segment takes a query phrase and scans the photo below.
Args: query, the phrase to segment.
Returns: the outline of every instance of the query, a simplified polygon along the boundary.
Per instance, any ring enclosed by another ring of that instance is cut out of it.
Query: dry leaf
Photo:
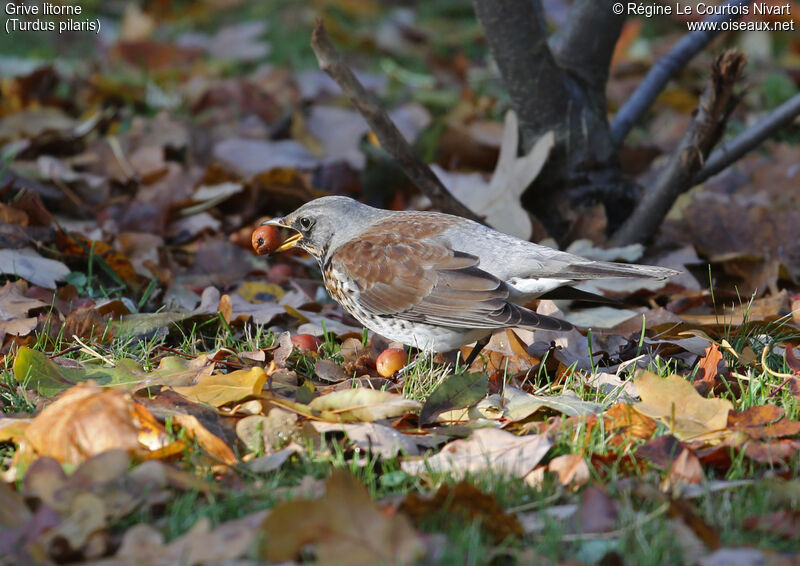
[[[661,487],[666,490],[674,490],[688,484],[700,484],[703,479],[703,472],[701,463],[695,454],[685,447],[672,464]]]
[[[550,471],[558,475],[559,481],[562,485],[577,488],[589,481],[590,471],[584,457],[579,454],[565,454],[555,458],[549,463],[548,468]]]
[[[477,475],[490,469],[493,473],[506,474],[515,477],[524,477],[540,462],[552,445],[552,440],[546,435],[517,436],[506,431],[488,428],[475,430],[469,439],[453,441],[445,446],[441,451],[427,459],[406,460],[400,465],[407,473],[416,475],[430,470],[435,473],[448,473],[457,478],[462,478],[467,474]]]
[[[331,420],[340,420],[344,422],[361,421],[372,421],[399,416],[409,412],[419,410],[421,405],[416,401],[404,398],[400,395],[383,391],[364,388],[356,388],[336,391],[313,399],[309,405],[312,410],[324,412],[323,418]]]
[[[383,458],[392,458],[400,454],[411,456],[416,456],[418,452],[416,444],[412,438],[390,427],[373,423],[359,423],[347,424],[316,422],[310,422],[309,425],[313,427],[316,432],[323,434],[329,432],[344,432],[347,438],[362,449],[379,455]]]
[[[346,471],[335,469],[328,483],[326,493],[322,498],[314,500],[296,500],[277,505],[263,523],[262,528],[264,539],[261,545],[261,554],[271,561],[287,561],[297,559],[302,548],[310,544],[315,545],[316,563],[325,566],[341,565],[412,564],[419,558],[423,550],[422,542],[404,515],[388,515],[381,512],[371,500],[365,487]]]
[[[201,403],[207,403],[216,407],[240,400],[251,395],[258,395],[266,382],[267,376],[262,367],[254,367],[249,369],[238,370],[225,374],[201,375],[195,385],[174,387],[174,391],[193,401]]]
[[[702,440],[709,443],[716,443],[729,434],[727,430],[728,413],[733,407],[730,401],[719,399],[708,399],[701,397],[692,385],[679,375],[672,375],[663,379],[653,373],[644,371],[634,381],[642,401],[633,406],[636,410],[643,414],[666,424],[674,436],[681,440]]]
[[[120,390],[100,388],[92,382],[68,388],[57,400],[42,411],[29,426],[26,432],[26,439],[38,454],[50,456],[61,462],[78,463],[89,457],[111,449],[121,449],[130,452],[140,451],[143,447],[139,441],[139,434],[142,426],[134,402],[129,394]]]
[[[528,154],[521,157],[517,156],[519,134],[517,116],[511,109],[506,113],[503,140],[498,161],[491,181],[487,184],[479,174],[468,175],[449,173],[434,165],[433,169],[454,195],[476,214],[485,218],[487,223],[496,229],[526,240],[530,239],[533,230],[529,213],[525,210],[520,201],[521,195],[538,175],[545,163],[555,143],[554,132],[547,132],[534,145]]]

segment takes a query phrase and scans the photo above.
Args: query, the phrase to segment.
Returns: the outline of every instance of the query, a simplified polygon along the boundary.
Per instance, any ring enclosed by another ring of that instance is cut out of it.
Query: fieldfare
[[[412,346],[439,352],[451,350],[478,341],[466,363],[470,362],[496,329],[519,327],[552,330],[569,330],[573,325],[560,319],[541,315],[520,305],[554,290],[583,280],[626,277],[665,279],[679,272],[661,267],[594,261],[519,239],[466,219],[438,212],[390,211],[373,208],[347,197],[331,196],[313,200],[285,217],[269,220],[262,224],[289,228],[295,232],[274,251],[279,252],[296,246],[306,251],[319,263],[327,290],[338,303],[364,326],[388,339]]]

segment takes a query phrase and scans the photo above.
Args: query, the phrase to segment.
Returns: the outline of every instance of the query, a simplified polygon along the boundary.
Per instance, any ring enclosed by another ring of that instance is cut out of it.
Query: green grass
[[[580,454],[591,463],[589,485],[603,486],[617,505],[618,518],[610,534],[576,535],[570,523],[547,514],[555,506],[579,504],[583,491],[569,492],[549,473],[538,487],[488,471],[467,480],[494,497],[503,508],[525,519],[540,517],[543,527],[523,536],[496,543],[480,519],[457,518],[445,508],[430,513],[417,527],[428,534],[447,538],[433,564],[500,564],[557,563],[572,559],[593,563],[614,552],[632,564],[683,564],[686,558],[675,542],[672,523],[665,506],[669,498],[657,490],[666,472],[649,465],[631,466],[630,455],[645,441],[633,439],[615,445],[600,421],[592,427],[559,416],[561,425],[553,430],[554,443],[543,464],[562,454]],[[358,449],[341,435],[327,435],[324,444],[315,448],[298,434],[293,439],[305,444],[306,451],[295,455],[278,470],[268,474],[254,473],[241,464],[220,481],[208,471],[195,444],[176,463],[187,470],[204,470],[205,479],[218,487],[212,491],[177,492],[160,508],[138,511],[120,521],[112,531],[120,533],[140,521],[156,526],[169,541],[183,534],[202,517],[215,525],[296,497],[295,489],[307,477],[325,481],[333,469],[347,469],[364,483],[373,498],[402,497],[409,493],[432,494],[443,484],[456,485],[457,479],[448,474],[435,473],[417,477],[402,472],[399,459],[382,460]],[[216,315],[172,326],[168,332],[156,332],[144,338],[99,336],[96,340],[83,340],[84,347],[60,332],[40,332],[31,346],[39,350],[88,363],[98,363],[98,357],[115,362],[130,357],[151,371],[162,357],[180,354],[190,357],[225,349],[229,360],[236,361],[236,353],[274,346],[278,337],[268,329],[252,325],[230,325]],[[775,471],[732,452],[732,464],[726,469],[703,468],[706,481],[754,480],[751,484],[720,491],[702,492],[689,502],[695,514],[720,535],[723,545],[749,545],[770,550],[800,552],[800,542],[744,528],[745,518],[781,510],[798,510],[800,497],[790,498],[791,489],[768,477]],[[798,419],[800,408],[788,390],[773,394],[781,379],[755,365],[743,365],[739,360],[748,347],[759,357],[764,348],[798,337],[795,331],[780,322],[767,324],[746,322],[740,328],[720,327],[719,340],[725,339],[731,348],[723,353],[728,364],[740,375],[741,397],[723,391],[739,410],[771,402],[782,407],[790,418]],[[617,402],[617,393],[604,393],[586,386],[581,372],[572,366],[555,382],[542,363],[528,378],[539,394],[556,395],[569,388],[581,398],[607,407]],[[424,356],[404,377],[403,394],[422,401],[446,378],[464,369],[435,364],[430,356]],[[0,380],[0,409],[5,413],[33,412],[35,397],[17,383],[11,370],[12,355],[5,357]],[[317,352],[294,352],[289,365],[311,384],[314,362],[320,358],[341,362],[340,343],[328,332]],[[687,370],[676,360],[655,356],[648,369],[662,376]],[[782,356],[768,352],[766,360],[773,373],[790,372]],[[9,463],[15,454],[12,445],[0,443],[0,462]],[[786,472],[794,485],[799,482],[797,461]],[[631,366],[621,376],[630,378],[634,371]],[[661,425],[656,435],[669,432]],[[172,429],[178,439],[183,431]],[[533,416],[542,420],[548,413]]]

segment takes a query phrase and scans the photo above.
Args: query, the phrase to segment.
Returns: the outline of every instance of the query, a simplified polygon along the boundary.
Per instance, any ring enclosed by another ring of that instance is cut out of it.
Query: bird
[[[265,221],[261,225],[287,228],[293,233],[271,252],[277,253],[296,247],[306,251],[319,265],[327,291],[347,312],[368,329],[390,340],[424,350],[444,353],[476,342],[465,363],[469,367],[495,330],[508,328],[522,328],[567,331],[574,327],[568,321],[536,313],[522,305],[532,300],[585,280],[626,277],[665,279],[680,272],[663,267],[596,261],[519,239],[472,220],[435,211],[390,211],[372,207],[346,196],[326,196],[310,201],[288,215]]]

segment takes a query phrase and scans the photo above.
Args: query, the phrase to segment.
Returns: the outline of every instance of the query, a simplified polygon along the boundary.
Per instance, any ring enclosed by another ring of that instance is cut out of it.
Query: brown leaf
[[[743,412],[733,411],[728,415],[728,424],[729,428],[742,432],[750,438],[755,439],[775,438],[792,436],[800,434],[800,422],[785,418],[783,409],[774,405],[762,405],[750,407]]]
[[[185,428],[190,438],[195,439],[202,448],[211,456],[225,464],[231,465],[237,463],[238,459],[231,448],[221,439],[206,429],[194,415],[177,414],[173,416],[173,422],[179,426]]]
[[[630,405],[623,403],[618,403],[606,411],[602,416],[606,430],[620,433],[626,437],[646,439],[651,437],[657,428],[656,421],[638,412]]]
[[[750,441],[745,446],[745,455],[749,458],[760,463],[772,466],[784,466],[789,464],[800,452],[800,441],[787,439],[773,442]]]
[[[678,457],[671,465],[663,484],[663,489],[675,489],[685,484],[700,484],[703,479],[703,471],[699,460],[695,454],[685,447]]]
[[[698,370],[693,384],[700,394],[704,396],[714,391],[717,381],[718,367],[723,357],[718,345],[713,343],[705,349],[705,355],[698,363]]]
[[[412,564],[419,558],[423,549],[421,541],[404,515],[387,515],[381,512],[371,500],[365,487],[346,471],[335,469],[328,483],[326,493],[322,498],[314,500],[296,500],[277,505],[262,524],[264,539],[260,546],[261,555],[272,561],[287,561],[297,559],[302,548],[310,544],[315,545],[317,563],[324,566],[341,564],[364,565],[385,563],[396,564]]]
[[[555,458],[549,463],[548,468],[550,471],[558,475],[559,481],[562,485],[577,488],[589,481],[590,471],[583,455],[579,454],[565,454]]]
[[[141,424],[130,394],[116,389],[104,389],[91,382],[69,388],[53,403],[47,407],[35,418],[26,431],[26,439],[37,453],[53,457],[60,462],[76,463],[107,450],[120,449],[132,452],[140,451],[143,447],[138,440]]]
[[[787,366],[792,370],[792,372],[800,374],[800,361],[795,356],[793,351],[793,347],[791,343],[787,343],[785,351],[785,358]],[[800,311],[800,304],[798,304],[798,311]],[[793,303],[793,311],[795,310]],[[800,301],[796,302],[800,303]]]
[[[674,461],[682,451],[683,446],[681,442],[672,435],[664,435],[653,439],[638,448],[635,453],[636,458],[646,461],[658,467],[666,469],[671,466]]]

